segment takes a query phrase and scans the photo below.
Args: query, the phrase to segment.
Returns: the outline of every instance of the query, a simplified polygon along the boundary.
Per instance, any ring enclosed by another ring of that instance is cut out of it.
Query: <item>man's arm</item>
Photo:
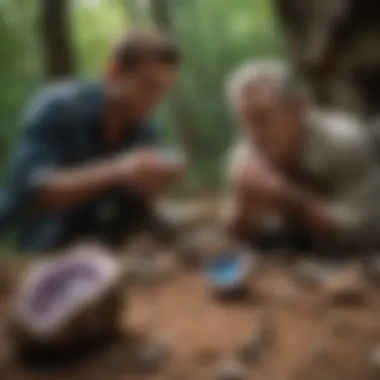
[[[264,173],[260,176],[257,172],[253,181],[252,177],[247,179],[238,198],[237,206],[234,210],[233,216],[230,220],[233,226],[232,230],[236,237],[246,237],[246,233],[254,228],[255,217],[261,208],[267,208],[276,211],[281,214],[288,215],[292,215],[317,236],[322,236],[342,240],[346,237],[353,237],[359,231],[365,220],[364,211],[359,205],[355,205],[351,202],[328,202],[307,192],[296,184],[292,183],[272,172]],[[257,206],[252,209],[252,205]]]
[[[54,210],[72,206],[79,203],[95,194],[114,186],[123,185],[133,189],[148,201],[160,189],[175,180],[180,176],[182,169],[175,165],[167,164],[162,157],[161,157],[152,150],[141,149],[134,152],[122,154],[112,159],[99,161],[99,162],[71,169],[59,169],[52,172],[46,176],[40,184],[40,191],[39,203],[43,209]]]
[[[363,134],[357,133],[346,134],[331,144],[334,151],[329,157],[330,167],[335,174],[331,180],[338,190],[333,198],[327,200],[316,194],[308,192],[300,185],[289,180],[271,168],[251,165],[250,171],[242,180],[247,196],[266,207],[294,216],[307,227],[317,235],[340,240],[354,239],[363,232],[368,224],[373,207],[373,201],[380,190],[380,183],[378,166],[375,153],[370,140],[363,130]]]
[[[13,159],[13,166],[11,170],[11,187],[13,194],[18,200],[19,212],[31,211],[36,212],[48,212],[71,207],[104,190],[114,185],[123,184],[134,187],[143,192],[160,181],[169,181],[176,175],[176,168],[167,165],[151,150],[138,150],[134,153],[122,154],[118,157],[89,164],[74,168],[64,168],[62,164],[65,147],[61,133],[64,128],[61,124],[68,105],[60,102],[46,101],[26,117],[27,128]]]
[[[233,148],[231,154],[228,158],[227,165],[227,181],[230,187],[231,193],[229,194],[231,198],[226,206],[223,210],[223,214],[222,218],[226,229],[229,234],[236,238],[245,240],[254,232],[260,220],[261,206],[259,202],[251,196],[248,181],[249,177],[255,173],[261,167],[262,162],[254,151],[243,144],[240,144]]]

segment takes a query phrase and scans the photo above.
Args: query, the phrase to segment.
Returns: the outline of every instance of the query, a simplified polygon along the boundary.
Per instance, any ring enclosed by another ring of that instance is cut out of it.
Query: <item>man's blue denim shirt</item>
[[[22,136],[11,158],[8,181],[0,199],[0,228],[1,232],[12,225],[16,227],[19,233],[20,249],[28,251],[44,251],[58,248],[86,237],[94,237],[115,243],[137,226],[143,209],[141,200],[132,191],[125,188],[114,188],[95,196],[79,205],[59,212],[38,213],[32,209],[44,178],[54,169],[74,167],[110,156],[133,148],[150,145],[156,141],[156,132],[149,121],[125,126],[125,136],[118,146],[107,147],[104,140],[105,124],[105,102],[103,85],[99,82],[90,84],[76,81],[53,85],[44,91],[28,108],[23,123]]]

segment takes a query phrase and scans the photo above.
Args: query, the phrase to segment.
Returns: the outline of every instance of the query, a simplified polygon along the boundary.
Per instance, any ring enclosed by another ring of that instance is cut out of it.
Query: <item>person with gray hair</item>
[[[232,207],[227,217],[229,230],[232,235],[241,239],[249,239],[253,236],[257,236],[267,217],[273,214],[283,222],[287,229],[302,228],[311,237],[311,241],[325,247],[357,249],[378,244],[380,235],[380,206],[376,200],[380,191],[380,173],[373,139],[361,120],[352,115],[342,113],[332,110],[323,110],[313,107],[303,85],[296,82],[287,66],[271,61],[256,61],[242,66],[232,74],[227,85],[228,98],[240,124],[240,140],[233,148],[228,161],[228,181],[233,186]]]

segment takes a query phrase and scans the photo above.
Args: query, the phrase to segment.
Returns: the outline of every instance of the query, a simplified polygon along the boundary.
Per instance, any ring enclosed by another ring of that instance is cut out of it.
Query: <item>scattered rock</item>
[[[294,305],[297,301],[299,299],[300,293],[295,287],[291,286],[284,286],[286,287],[282,287],[277,290],[276,289],[275,295],[276,299],[282,304],[289,305]]]
[[[179,239],[181,232],[179,227],[175,220],[169,216],[163,215],[157,215],[157,217],[153,220],[151,228],[151,232],[157,241],[158,242],[164,245],[169,245],[174,244]]]
[[[140,257],[127,257],[124,261],[124,265],[128,274],[129,279],[134,282],[144,282],[152,278],[152,274],[154,271],[154,267],[151,262],[148,258]]]
[[[342,305],[352,305],[360,303],[364,301],[365,285],[364,280],[362,277],[361,273],[357,267],[350,267],[346,268],[342,268],[340,271],[336,271],[334,275],[329,278],[325,285],[324,289],[326,293],[328,298],[335,304]]]
[[[223,361],[219,363],[218,364],[216,369],[215,380],[243,380],[247,379],[245,370],[241,364],[234,360],[229,360],[227,361]]]
[[[261,320],[261,329],[259,332],[260,339],[267,350],[268,349],[274,346],[277,334],[276,328],[273,311],[269,310],[267,310],[262,313]]]
[[[374,282],[379,285],[380,285],[380,255],[376,254],[369,258],[367,262],[365,262],[364,269],[369,278]]]
[[[295,276],[297,281],[301,283],[301,285],[309,287],[315,287],[320,285],[326,281],[331,275],[331,267],[327,265],[323,265],[315,261],[307,260],[309,261],[303,261],[296,267],[295,272]]]
[[[125,370],[126,360],[128,357],[128,353],[126,348],[124,345],[118,344],[118,345],[107,347],[107,351],[103,358],[105,367],[109,370],[113,372],[113,373],[118,372]]]
[[[194,240],[194,236],[184,236],[177,244],[177,248],[179,255],[181,261],[186,267],[195,268],[199,267],[202,263],[202,252],[201,247],[198,246]]]
[[[134,282],[142,283],[159,281],[166,278],[175,272],[176,265],[176,261],[173,256],[166,252],[160,253],[160,252],[154,255],[139,257],[129,257],[124,260],[124,265],[126,269],[128,279]]]
[[[320,360],[326,358],[329,354],[330,350],[330,346],[326,340],[319,340],[321,341],[317,341],[311,349],[310,353],[310,357],[311,361],[316,360]]]
[[[154,371],[163,366],[165,362],[170,354],[170,348],[167,344],[161,343],[149,343],[143,347],[139,353],[138,359],[142,369],[148,372]]]
[[[380,371],[380,344],[376,344],[372,349],[370,353],[370,361],[374,368],[378,371]]]
[[[89,245],[72,249],[72,253],[39,262],[31,266],[22,281],[13,306],[10,331],[16,345],[22,352],[27,352],[33,355],[40,351],[62,353],[90,341],[113,335],[118,329],[119,314],[124,304],[122,274],[120,263],[101,247]]]
[[[255,334],[249,343],[240,348],[238,355],[241,360],[245,363],[250,365],[258,363],[261,360],[265,346],[263,336],[263,334]]]
[[[197,355],[197,360],[202,364],[208,365],[209,364],[214,363],[217,359],[219,355],[219,353],[213,348],[206,347],[202,349],[201,349]]]

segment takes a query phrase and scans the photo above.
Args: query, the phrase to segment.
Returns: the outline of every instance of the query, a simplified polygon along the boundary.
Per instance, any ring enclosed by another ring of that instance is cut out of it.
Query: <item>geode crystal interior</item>
[[[16,317],[25,330],[41,338],[49,336],[80,314],[89,307],[104,297],[120,276],[120,268],[113,258],[96,252],[83,250],[82,254],[65,256],[45,263],[38,264],[29,271],[21,288],[16,307]]]

